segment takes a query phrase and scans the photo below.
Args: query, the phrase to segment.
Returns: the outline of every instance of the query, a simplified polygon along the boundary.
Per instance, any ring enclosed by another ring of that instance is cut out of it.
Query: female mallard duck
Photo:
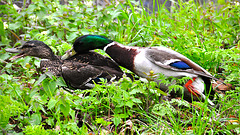
[[[120,65],[130,70],[135,73],[139,76],[153,80],[157,82],[162,82],[156,77],[152,77],[152,74],[162,74],[168,77],[172,76],[177,78],[188,77],[193,78],[183,85],[185,90],[184,95],[184,99],[190,101],[195,100],[199,101],[206,99],[206,95],[210,94],[208,101],[211,105],[215,104],[211,101],[215,93],[210,87],[211,85],[211,79],[219,80],[214,77],[208,72],[200,66],[181,54],[170,49],[163,47],[141,47],[125,46],[119,43],[109,39],[103,36],[97,35],[85,35],[78,38],[73,45],[73,49],[80,54],[80,53],[84,53],[94,49],[103,49],[106,53],[110,55],[110,57]],[[160,84],[160,88],[167,91],[167,86]]]
[[[26,56],[32,56],[44,59],[40,63],[40,68],[42,71],[47,70],[51,72],[57,76],[62,76],[66,83],[73,88],[78,89],[85,89],[94,87],[94,82],[97,83],[100,79],[98,78],[103,78],[109,81],[121,78],[123,74],[123,72],[116,63],[111,60],[110,58],[106,57],[94,52],[89,52],[79,55],[75,55],[70,58],[66,60],[60,60],[58,56],[54,55],[50,47],[41,41],[34,40],[26,42],[22,47],[16,48],[9,48],[5,50],[12,53],[20,53],[9,60],[11,60]]]

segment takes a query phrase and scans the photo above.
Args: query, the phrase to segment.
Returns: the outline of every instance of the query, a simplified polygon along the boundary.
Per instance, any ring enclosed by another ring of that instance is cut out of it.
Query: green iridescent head
[[[107,45],[112,42],[113,42],[113,41],[103,36],[97,35],[83,35],[85,36],[80,36],[82,37],[77,38],[73,45],[73,49],[78,53],[81,53],[86,52],[90,50],[97,49],[102,49]]]

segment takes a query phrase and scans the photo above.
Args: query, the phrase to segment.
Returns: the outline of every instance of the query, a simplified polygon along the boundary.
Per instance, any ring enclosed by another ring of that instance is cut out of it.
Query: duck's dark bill
[[[15,48],[9,48],[5,49],[7,52],[14,53],[21,53],[17,55],[12,57],[13,58],[8,59],[11,60],[13,60],[18,58],[23,57],[25,56],[23,52]]]
[[[22,52],[18,49],[14,48],[9,48],[5,49],[7,52],[14,53],[20,53]]]

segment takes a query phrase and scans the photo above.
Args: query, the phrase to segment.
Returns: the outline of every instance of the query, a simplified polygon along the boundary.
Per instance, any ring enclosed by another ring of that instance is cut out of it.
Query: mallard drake
[[[125,46],[119,43],[100,35],[85,35],[78,38],[75,42],[72,49],[78,53],[84,53],[94,49],[102,49],[116,62],[120,65],[130,70],[139,76],[155,81],[159,83],[162,81],[157,79],[159,77],[152,77],[152,74],[162,74],[168,77],[172,76],[177,78],[188,77],[192,78],[187,83],[183,84],[184,88],[184,99],[190,101],[194,100],[201,101],[206,99],[206,95],[210,94],[208,100],[211,105],[215,104],[211,101],[214,97],[215,92],[211,88],[211,79],[218,80],[218,79],[214,77],[208,72],[203,68],[178,52],[172,50],[165,47],[145,47]],[[160,89],[167,91],[168,86],[160,84]]]
[[[66,60],[62,60],[57,56],[53,52],[50,47],[41,41],[33,40],[27,42],[18,48],[10,48],[6,49],[7,52],[16,53],[20,53],[9,60],[11,60],[26,56],[32,56],[37,57],[42,59],[40,63],[40,67],[41,71],[47,70],[57,76],[62,76],[63,78],[69,86],[75,89],[85,89],[94,87],[94,82],[97,83],[99,82],[101,77],[109,81],[116,80],[123,76],[123,72],[116,63],[109,58],[94,52],[87,52],[83,54],[79,55],[75,55]]]

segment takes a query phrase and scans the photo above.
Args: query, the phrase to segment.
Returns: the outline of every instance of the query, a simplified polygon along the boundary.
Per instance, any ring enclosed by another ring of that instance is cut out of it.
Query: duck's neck
[[[44,59],[55,60],[60,60],[56,55],[52,54],[50,55],[46,58]]]
[[[134,60],[135,56],[138,52],[135,48],[131,47],[125,46],[117,42],[113,42],[109,44],[104,47],[104,51],[108,54],[109,54],[111,58],[119,64],[119,65],[124,67],[134,72]]]

